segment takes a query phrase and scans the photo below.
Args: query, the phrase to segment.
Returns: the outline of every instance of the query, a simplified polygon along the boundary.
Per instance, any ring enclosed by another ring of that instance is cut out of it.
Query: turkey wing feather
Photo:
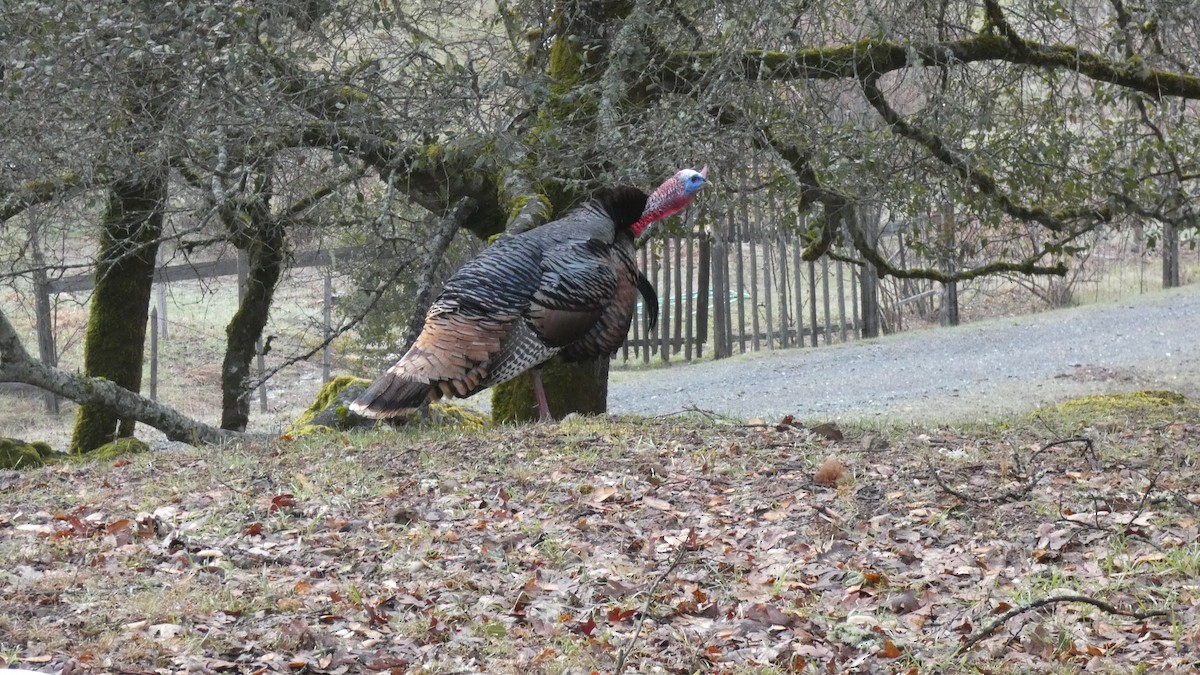
[[[542,259],[542,273],[539,285],[531,300],[527,314],[533,327],[548,346],[563,348],[586,334],[593,328],[616,293],[617,280],[612,268],[609,244],[596,240],[561,244],[546,252]]]

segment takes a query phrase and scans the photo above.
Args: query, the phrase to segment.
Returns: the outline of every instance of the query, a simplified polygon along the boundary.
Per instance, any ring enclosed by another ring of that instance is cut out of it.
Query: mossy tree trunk
[[[552,417],[560,419],[571,413],[601,414],[607,411],[609,359],[603,358],[577,363],[568,363],[556,358],[547,363],[542,369],[542,373],[547,401]],[[499,422],[530,421],[539,419],[530,373],[526,372],[515,379],[498,386],[493,395],[492,411],[493,419]]]
[[[547,73],[551,79],[551,95],[539,112],[539,123],[534,135],[539,138],[557,125],[566,124],[593,126],[598,103],[594,93],[584,94],[582,87],[597,82],[603,73],[608,53],[608,38],[614,31],[609,29],[631,11],[632,3],[625,0],[565,0],[556,7],[554,15],[554,39],[551,45]],[[578,363],[566,363],[556,357],[542,368],[542,377],[550,412],[557,420],[573,412],[585,414],[604,414],[607,410],[609,357],[603,357]],[[539,418],[530,376],[526,374],[493,388],[493,419],[498,422],[531,421]],[[550,200],[553,213],[559,214],[577,203],[582,195],[546,179],[537,185],[540,195]]]
[[[165,170],[152,170],[146,174],[114,182],[109,191],[95,272],[95,282],[84,345],[84,371],[89,377],[102,378],[135,393],[140,391],[143,369],[145,337],[158,243],[162,232],[167,186]],[[70,448],[72,453],[86,453],[118,438],[133,435],[135,420],[130,417],[120,417],[108,407],[87,402],[79,407]]]
[[[274,294],[283,269],[287,243],[285,222],[270,212],[269,193],[262,189],[254,200],[226,218],[226,224],[233,231],[235,244],[247,253],[249,267],[245,287],[237,310],[226,327],[227,340],[221,375],[222,399],[221,429],[244,431],[248,423],[250,404],[249,374],[269,313]]]

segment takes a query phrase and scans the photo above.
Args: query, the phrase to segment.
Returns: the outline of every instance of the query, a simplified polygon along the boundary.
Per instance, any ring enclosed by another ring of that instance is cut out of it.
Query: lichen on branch
[[[1116,59],[1071,45],[1041,43],[1025,40],[1015,43],[1009,36],[986,33],[958,40],[897,42],[881,38],[870,38],[846,45],[783,51],[747,49],[731,61],[725,53],[710,51],[677,52],[666,58],[661,68],[647,76],[666,91],[685,91],[712,77],[717,70],[726,69],[725,76],[746,81],[858,79],[908,68],[954,67],[983,62],[1003,62],[1053,70],[1073,71],[1093,80],[1123,87],[1155,97],[1171,96],[1200,101],[1200,76],[1150,67],[1140,59]]]

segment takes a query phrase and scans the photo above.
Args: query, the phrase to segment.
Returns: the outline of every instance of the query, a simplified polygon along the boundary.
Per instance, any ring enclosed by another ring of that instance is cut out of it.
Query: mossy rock
[[[361,395],[370,384],[369,380],[348,376],[339,376],[330,380],[322,389],[312,404],[286,431],[285,435],[295,438],[323,432],[372,428],[381,422],[354,414],[349,408],[350,403]],[[432,425],[471,428],[481,428],[487,424],[486,417],[462,406],[438,402],[430,405],[426,421]],[[422,422],[420,415],[413,413],[382,421],[389,426],[403,426]]]
[[[488,417],[482,413],[464,406],[446,402],[440,401],[430,404],[428,411],[427,423],[437,426],[448,426],[467,429],[482,429],[488,426],[490,421]]]
[[[61,456],[46,443],[38,441],[28,442],[19,439],[0,437],[0,469],[24,469],[41,467]]]
[[[1138,425],[1167,423],[1185,418],[1200,418],[1200,407],[1181,394],[1162,390],[1140,390],[1122,393],[1090,395],[1066,401],[1057,405],[1039,409],[1033,413],[1033,417],[1041,419],[1054,419],[1068,426],[1076,427],[1087,426],[1108,429],[1115,429]]]
[[[369,380],[346,375],[333,377],[324,385],[312,404],[306,409],[286,431],[286,435],[297,437],[309,434],[319,430],[346,430],[356,428],[368,428],[374,426],[375,421],[350,412],[349,404],[364,392],[370,384]]]
[[[145,442],[134,437],[122,437],[116,439],[82,455],[81,458],[102,460],[113,459],[124,455],[145,453],[150,451],[150,446]]]

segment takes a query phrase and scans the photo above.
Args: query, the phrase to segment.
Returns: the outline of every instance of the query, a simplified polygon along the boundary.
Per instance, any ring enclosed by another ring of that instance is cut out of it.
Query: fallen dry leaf
[[[834,441],[839,441],[844,440],[844,435],[839,426],[835,423],[831,422],[827,422],[815,426],[811,428],[811,432],[827,440]]]
[[[892,640],[888,639],[885,640],[881,649],[875,654],[878,656],[889,659],[894,659],[900,657],[902,654],[901,650],[894,644]]]
[[[221,450],[176,450],[117,469],[104,462],[0,475],[0,558],[11,562],[0,576],[0,616],[28,617],[7,625],[13,645],[33,645],[55,665],[119,663],[131,672],[234,671],[264,674],[380,672],[614,672],[617,656],[628,647],[627,672],[914,672],[913,664],[953,663],[964,657],[980,672],[1112,671],[1189,672],[1199,640],[1200,610],[1189,553],[1200,547],[1200,523],[1181,495],[1200,495],[1200,474],[1175,470],[1152,485],[1147,461],[1187,467],[1200,440],[1192,414],[1177,440],[1154,423],[1106,432],[1100,463],[1065,446],[1029,456],[1056,438],[1041,424],[967,431],[950,427],[888,433],[894,452],[870,451],[854,432],[852,444],[798,431],[796,422],[754,428],[663,420],[581,420],[559,428],[549,425],[451,433],[383,432]],[[1171,609],[1174,615],[1140,620],[1064,602],[1016,616],[962,657],[952,656],[958,645],[1014,607],[1064,589],[1130,610]],[[953,496],[931,480],[924,459],[942,448],[972,447],[970,457],[938,466],[946,484],[972,495],[1004,495],[1037,471],[1042,479],[1017,500],[976,504]],[[273,500],[292,484],[304,495],[267,516]],[[89,620],[101,607],[106,621]]]
[[[831,456],[825,459],[814,475],[813,481],[819,485],[834,486],[849,479],[849,475],[846,468],[836,457]]]
[[[645,505],[651,508],[666,511],[672,510],[671,504],[667,501],[648,496],[645,496],[642,501]]]
[[[618,488],[610,485],[595,488],[588,497],[586,501],[599,504],[607,500],[613,496],[618,492]]]

